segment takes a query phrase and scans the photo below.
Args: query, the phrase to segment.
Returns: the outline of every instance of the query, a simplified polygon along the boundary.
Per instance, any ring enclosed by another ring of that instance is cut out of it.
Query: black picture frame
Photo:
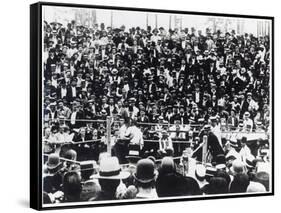
[[[96,207],[105,206],[126,205],[143,204],[169,202],[217,199],[221,199],[243,197],[270,196],[274,195],[274,112],[274,17],[267,16],[232,14],[201,12],[188,11],[168,10],[158,9],[138,8],[95,5],[93,5],[60,3],[46,2],[40,2],[30,5],[30,207],[38,210],[61,209],[75,208]],[[156,12],[176,14],[201,15],[208,16],[242,18],[264,19],[271,21],[271,32],[272,48],[271,52],[272,56],[272,71],[271,78],[272,88],[271,92],[272,96],[271,108],[272,116],[271,120],[272,132],[271,130],[272,146],[271,152],[272,160],[272,171],[271,178],[272,188],[271,192],[259,194],[220,195],[204,197],[190,197],[170,198],[163,200],[143,200],[124,202],[113,202],[109,201],[106,203],[93,203],[85,204],[48,207],[43,207],[42,202],[42,158],[41,154],[42,146],[42,121],[42,94],[42,87],[41,83],[42,75],[41,69],[42,61],[42,46],[41,42],[42,38],[42,27],[41,23],[42,19],[42,6],[61,6],[66,7],[103,9],[118,10],[140,11],[147,12]]]

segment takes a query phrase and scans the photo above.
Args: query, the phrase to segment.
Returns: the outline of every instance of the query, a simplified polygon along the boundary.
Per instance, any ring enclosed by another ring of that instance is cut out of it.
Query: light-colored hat
[[[230,171],[234,174],[238,174],[245,173],[245,164],[240,160],[237,159],[232,162],[232,167],[231,165]]]
[[[197,176],[200,178],[204,178],[206,175],[206,167],[205,166],[201,164],[197,164],[196,167],[196,171],[195,169],[196,175]]]
[[[250,113],[248,112],[246,112],[244,113],[245,117],[250,117]]]
[[[252,180],[247,188],[247,192],[266,192],[266,189],[264,185],[258,182],[254,182]]]
[[[111,72],[113,73],[111,74],[117,74],[118,72],[119,71],[115,68],[114,69],[113,68]]]
[[[121,168],[117,157],[109,157],[107,158],[102,158],[100,162],[100,170],[98,174],[92,176],[92,178],[105,179],[124,179],[128,178],[130,174],[129,172],[121,171]]]

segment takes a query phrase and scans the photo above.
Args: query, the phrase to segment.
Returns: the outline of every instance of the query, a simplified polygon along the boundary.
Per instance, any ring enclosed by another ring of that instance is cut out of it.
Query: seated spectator
[[[80,201],[80,198],[82,190],[81,178],[79,174],[76,172],[68,172],[64,175],[63,179],[63,183],[62,190],[63,188],[64,197],[63,202],[76,202]]]
[[[247,191],[247,187],[248,187],[250,183],[248,175],[243,173],[239,173],[235,175],[233,180],[232,181],[230,185],[230,190],[229,188],[230,193],[242,193]]]
[[[251,181],[247,188],[247,192],[251,193],[266,192],[266,189],[263,184],[256,182]]]
[[[135,180],[135,186],[137,187],[138,191],[137,195],[136,193],[136,198],[145,199],[151,199],[156,198],[158,197],[154,187],[155,187],[155,182],[156,174],[153,161],[152,161],[149,159],[142,159],[138,161],[135,176],[134,174]]]
[[[118,160],[116,157],[102,157],[100,161],[100,169],[98,174],[92,176],[92,178],[97,178],[100,186],[101,186],[101,191],[95,199],[96,200],[113,200],[117,199],[115,195],[116,195],[116,192],[117,188],[120,184],[120,180],[128,178],[130,174],[128,172],[122,171],[121,170]]]
[[[226,179],[222,177],[212,177],[210,180],[208,185],[206,185],[206,189],[205,189],[207,194],[224,194],[228,193],[228,185]]]

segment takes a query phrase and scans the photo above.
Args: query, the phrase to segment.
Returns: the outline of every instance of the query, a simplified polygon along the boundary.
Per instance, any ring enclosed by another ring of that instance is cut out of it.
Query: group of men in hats
[[[220,194],[237,193],[265,193],[271,189],[270,177],[269,162],[256,159],[249,159],[245,162],[240,159],[232,158],[232,160],[226,159],[224,155],[217,156],[216,162],[204,164],[195,160],[189,150],[185,150],[179,163],[169,155],[157,161],[152,155],[146,158],[130,158],[129,163],[126,167],[121,166],[118,159],[107,154],[109,153],[103,153],[100,158],[98,164],[91,162],[87,162],[88,167],[84,167],[85,163],[77,167],[76,162],[63,162],[56,153],[49,155],[44,171],[43,185],[44,193],[44,203],[78,202],[81,201],[100,201],[124,199],[156,199],[162,197],[171,197]]]
[[[163,196],[173,196],[255,191],[264,191],[263,186],[268,190],[268,171],[258,171],[257,166],[268,162],[258,147],[252,148],[247,146],[247,136],[223,139],[221,129],[237,133],[267,132],[270,128],[270,41],[268,36],[256,37],[251,34],[237,35],[234,30],[230,33],[213,32],[209,29],[204,33],[195,29],[150,29],[132,28],[127,31],[125,26],[115,29],[97,23],[94,27],[78,26],[74,20],[66,25],[44,22],[44,44],[43,65],[44,89],[43,108],[45,153],[49,156],[45,159],[44,198],[45,202],[67,202],[84,200],[101,200],[147,198],[152,199]],[[202,155],[191,151],[202,143],[204,135],[207,135],[209,165],[202,164]],[[114,118],[111,127],[111,138],[117,139],[111,143],[113,157],[101,155],[107,150],[108,140],[105,121],[109,115]],[[190,141],[189,145],[174,144],[174,141]],[[179,162],[172,160],[174,155],[183,156]],[[125,169],[121,168],[120,164],[127,163],[131,164]],[[146,143],[146,139],[159,141],[159,143]],[[268,149],[268,144],[264,143],[262,151]],[[91,196],[85,192],[90,188],[93,192]],[[147,122],[154,125],[140,125]],[[170,188],[164,184],[169,183]]]

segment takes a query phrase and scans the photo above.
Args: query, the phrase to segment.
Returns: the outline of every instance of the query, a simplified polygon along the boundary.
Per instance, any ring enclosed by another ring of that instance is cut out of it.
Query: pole
[[[155,15],[155,28],[158,28],[158,22],[157,18],[158,18],[156,13]]]
[[[203,165],[206,165],[207,149],[207,135],[205,135],[203,136],[203,140],[202,155],[202,161]]]
[[[111,30],[113,26],[113,11],[111,11]]]
[[[193,131],[191,130],[188,132],[189,138],[190,147],[194,148],[193,147]]]
[[[109,116],[108,115],[106,121],[107,125],[107,128],[106,126],[107,132],[107,154],[108,152],[111,156],[111,117]]]
[[[180,30],[182,30],[182,16],[180,19]]]
[[[148,12],[146,15],[146,30],[148,27]]]
[[[170,14],[169,19],[169,29],[171,29],[171,20],[172,18]]]

